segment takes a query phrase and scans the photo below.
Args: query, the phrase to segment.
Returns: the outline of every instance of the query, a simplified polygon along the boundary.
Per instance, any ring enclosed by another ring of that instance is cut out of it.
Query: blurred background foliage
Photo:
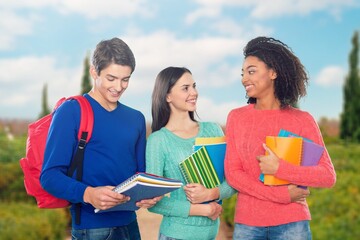
[[[44,209],[38,209],[35,201],[32,197],[27,195],[23,183],[23,175],[19,163],[19,159],[25,155],[26,134],[9,138],[3,128],[0,128],[0,174],[0,231],[1,239],[65,239],[67,235],[70,220],[68,209],[58,209],[54,210]],[[360,168],[360,144],[352,143],[346,143],[333,136],[328,136],[324,134],[327,148],[331,157],[337,173],[337,181],[335,187],[330,189],[319,189],[311,188],[311,194],[307,200],[311,211],[312,217],[311,226],[313,234],[313,239],[319,240],[326,239],[338,240],[351,239],[360,239],[360,191],[360,174],[357,173]],[[222,220],[228,225],[230,230],[233,228],[233,218],[235,209],[236,195],[231,198],[223,201],[224,211],[222,215]]]

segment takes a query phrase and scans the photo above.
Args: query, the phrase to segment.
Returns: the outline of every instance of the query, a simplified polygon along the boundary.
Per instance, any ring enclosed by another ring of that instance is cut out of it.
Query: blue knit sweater
[[[119,103],[116,109],[110,112],[104,109],[100,104],[87,94],[84,95],[90,101],[94,114],[94,126],[92,136],[85,149],[83,181],[79,182],[67,176],[67,170],[77,146],[77,134],[80,121],[80,108],[78,102],[74,100],[67,101],[60,106],[54,114],[47,141],[43,169],[40,180],[43,188],[53,195],[60,198],[66,199],[73,203],[82,203],[81,214],[81,222],[79,226],[73,221],[72,226],[76,229],[84,229],[110,227],[127,225],[136,219],[136,214],[132,211],[125,211],[98,213],[94,213],[94,209],[92,205],[83,203],[83,198],[84,192],[87,186],[95,187],[109,185],[114,186],[120,183],[138,171],[145,171],[146,124],[143,114],[138,111]],[[75,218],[74,206],[71,206],[71,213],[74,220]]]

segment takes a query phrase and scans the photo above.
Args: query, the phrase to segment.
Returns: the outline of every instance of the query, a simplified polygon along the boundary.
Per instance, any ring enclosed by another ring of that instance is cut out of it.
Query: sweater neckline
[[[257,109],[255,108],[255,104],[249,104],[248,107],[250,109],[254,112],[256,113],[263,114],[269,114],[274,113],[272,114],[280,113],[282,112],[291,110],[291,107],[287,107],[283,109]]]
[[[178,140],[186,141],[193,140],[198,137],[201,136],[203,129],[202,122],[198,122],[199,126],[199,130],[197,134],[193,137],[187,138],[183,138],[175,134],[165,127],[161,127],[163,128],[161,130],[165,132],[170,136],[173,138],[177,139]]]

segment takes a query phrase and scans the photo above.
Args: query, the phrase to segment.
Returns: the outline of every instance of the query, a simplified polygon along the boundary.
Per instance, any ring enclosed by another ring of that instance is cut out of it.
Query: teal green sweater
[[[149,211],[163,215],[163,219],[160,228],[160,232],[166,236],[178,239],[200,239],[202,240],[215,239],[218,232],[219,224],[219,219],[214,221],[207,217],[197,216],[189,216],[190,207],[190,203],[187,199],[184,190],[181,188],[171,193],[170,197],[165,197],[154,206]],[[185,185],[185,181],[181,174],[178,164],[192,153],[195,138],[184,139],[174,134],[165,128],[163,128],[153,133],[148,137],[146,151],[146,171],[150,173],[176,179],[181,179]],[[195,137],[209,137],[224,136],[223,132],[218,124],[207,122],[199,122],[199,134]],[[219,186],[220,192],[220,199],[227,198],[236,192],[225,181]]]

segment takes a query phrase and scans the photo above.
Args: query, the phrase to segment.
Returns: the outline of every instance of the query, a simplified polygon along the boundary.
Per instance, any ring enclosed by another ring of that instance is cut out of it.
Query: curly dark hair
[[[306,96],[306,88],[308,84],[308,78],[307,71],[298,58],[286,44],[276,39],[269,37],[258,37],[249,41],[243,51],[245,58],[249,56],[254,56],[264,62],[267,66],[275,71],[277,75],[277,78],[275,82],[275,96],[280,102],[280,107],[284,108],[290,105],[295,105],[301,97]],[[248,103],[256,103],[256,98],[249,97]]]

